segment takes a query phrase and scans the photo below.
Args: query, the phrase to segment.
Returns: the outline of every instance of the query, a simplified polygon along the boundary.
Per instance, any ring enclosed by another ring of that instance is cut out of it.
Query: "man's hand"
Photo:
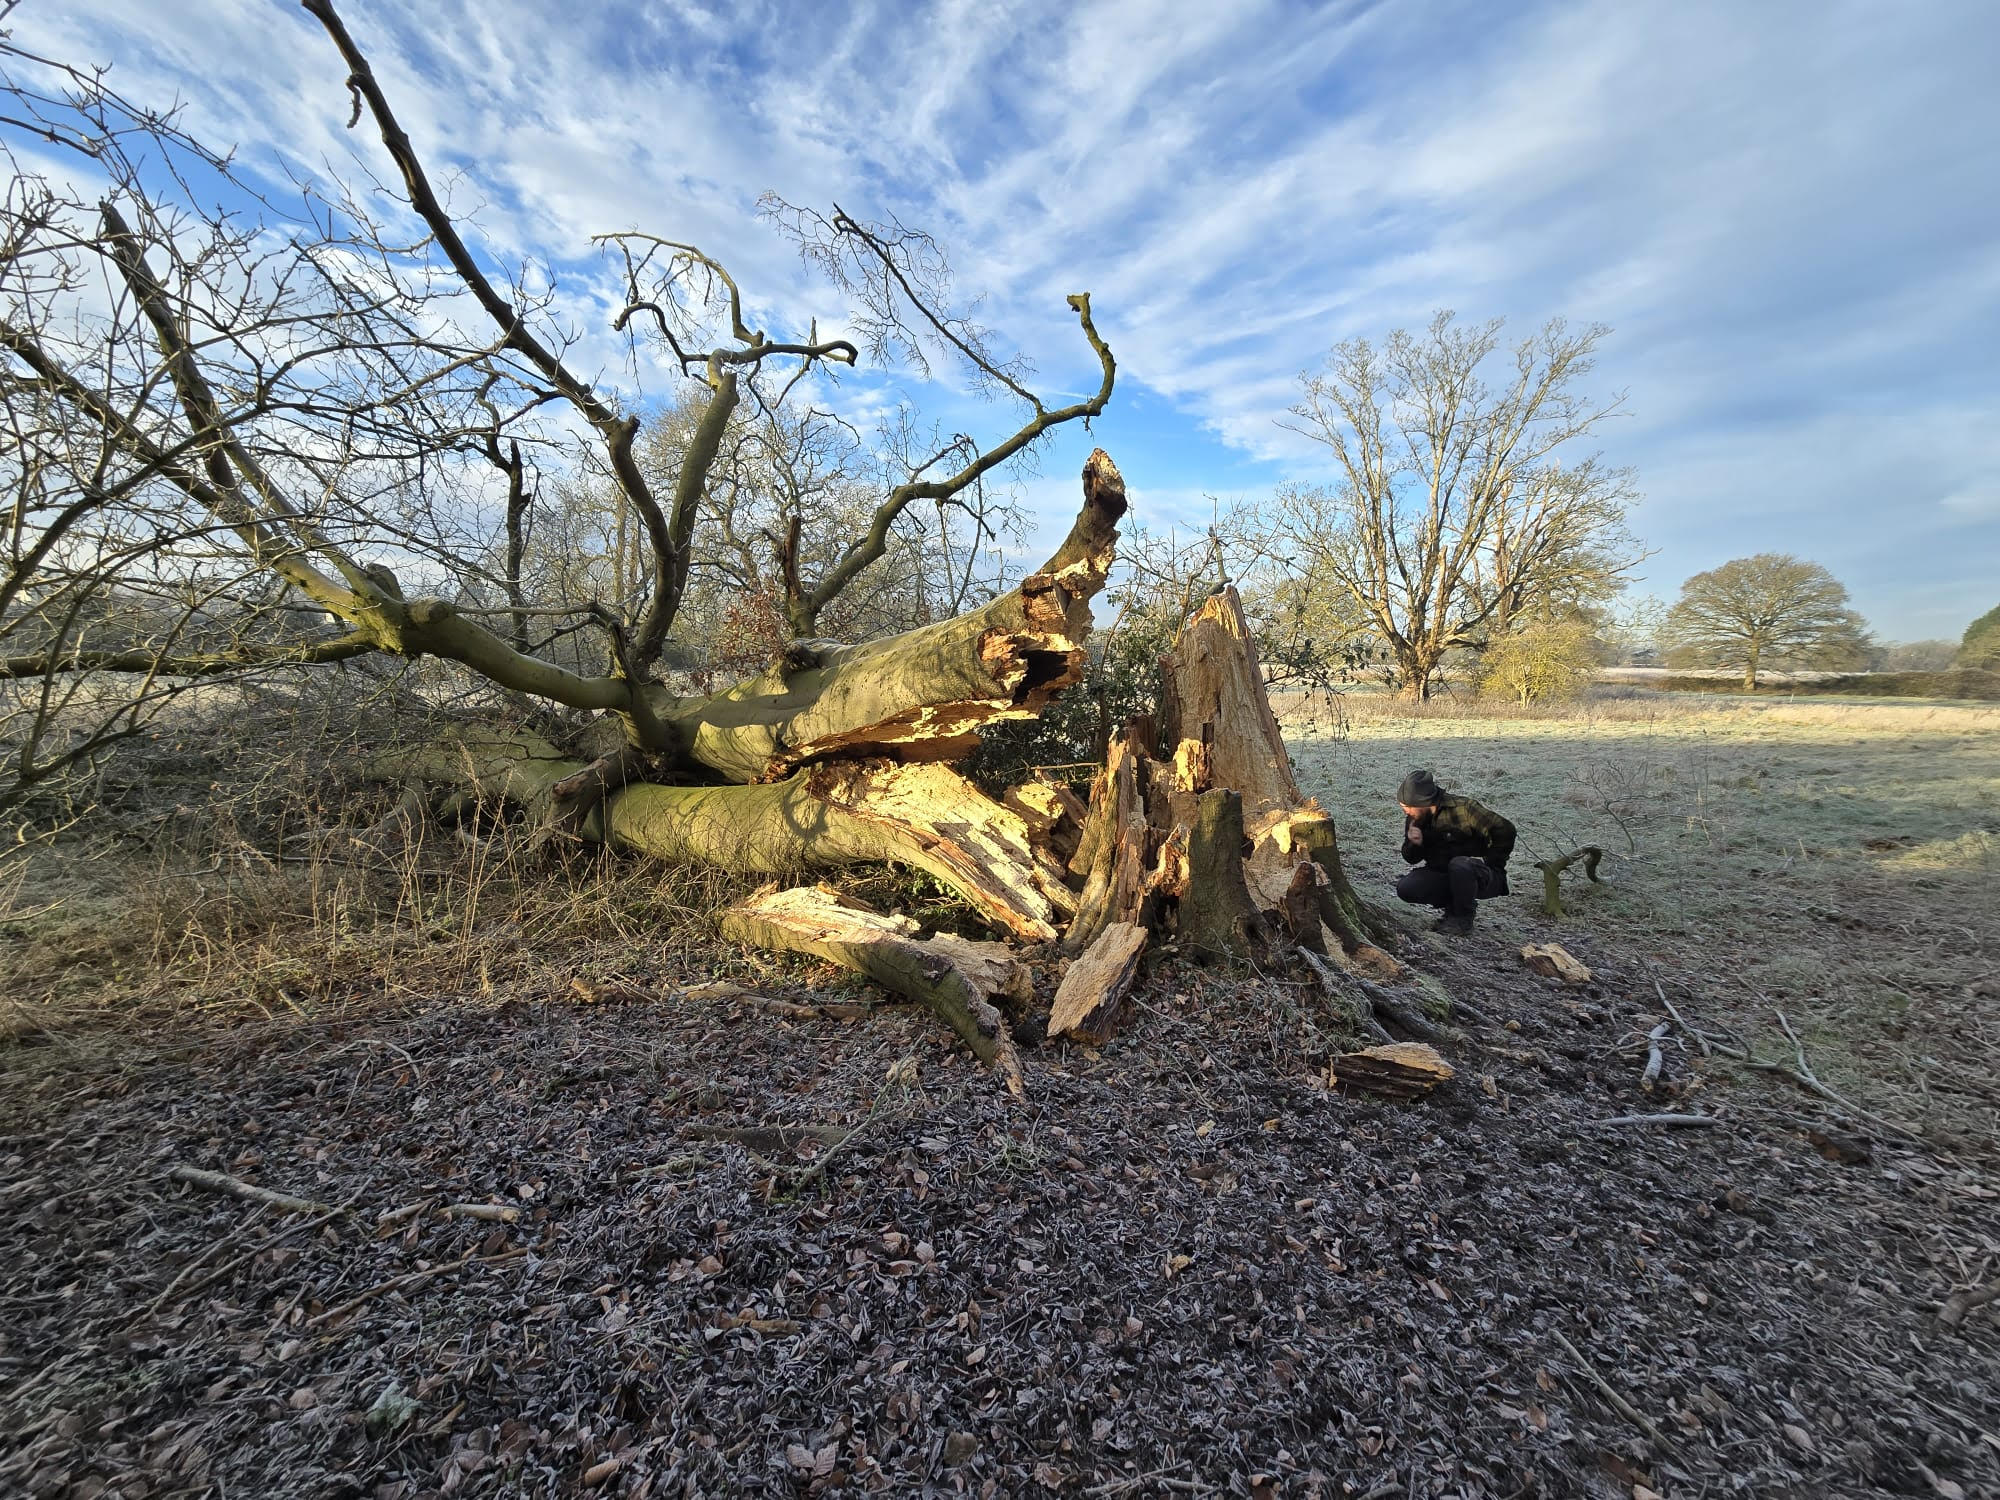
[[[1411,820],[1406,826],[1406,839],[1414,845],[1422,846],[1423,838],[1423,833],[1421,825]]]

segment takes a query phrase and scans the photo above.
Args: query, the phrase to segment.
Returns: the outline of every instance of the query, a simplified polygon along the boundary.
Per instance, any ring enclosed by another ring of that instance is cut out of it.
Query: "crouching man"
[[[1396,892],[1404,902],[1441,908],[1445,914],[1434,924],[1434,930],[1462,936],[1472,929],[1478,901],[1509,893],[1504,867],[1514,848],[1516,833],[1513,824],[1473,799],[1444,792],[1431,771],[1411,771],[1398,788],[1398,799],[1406,818],[1401,853],[1406,862],[1416,866],[1397,881]]]

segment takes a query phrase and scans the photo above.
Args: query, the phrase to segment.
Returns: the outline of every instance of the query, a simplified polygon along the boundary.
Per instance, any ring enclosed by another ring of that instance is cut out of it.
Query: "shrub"
[[[1482,660],[1479,680],[1483,694],[1508,697],[1520,703],[1570,700],[1579,697],[1596,667],[1598,644],[1589,623],[1579,620],[1535,621],[1489,644]]]

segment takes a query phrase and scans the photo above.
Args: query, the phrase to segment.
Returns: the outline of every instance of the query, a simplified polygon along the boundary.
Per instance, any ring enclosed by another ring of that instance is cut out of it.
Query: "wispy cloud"
[[[1073,469],[1092,440],[1106,441],[1143,494],[1234,493],[1317,471],[1316,452],[1277,425],[1298,374],[1338,338],[1420,321],[1438,305],[1527,328],[1553,313],[1613,324],[1600,379],[1630,392],[1630,416],[1603,434],[1612,458],[1638,467],[1656,587],[1746,550],[1804,550],[1835,569],[1890,634],[1933,634],[1987,607],[2000,564],[1990,417],[2000,393],[2000,204],[1986,188],[2000,108],[1985,72],[2000,43],[2000,14],[1982,0],[1885,7],[1865,3],[1638,6],[1169,1],[707,5],[550,7],[521,0],[442,0],[419,9],[355,0],[348,7],[421,147],[456,177],[495,257],[554,261],[577,310],[602,309],[613,289],[583,249],[588,233],[643,225],[725,255],[773,320],[839,311],[752,210],[758,192],[906,218],[947,239],[966,288],[990,293],[985,316],[1032,350],[1049,384],[1076,389],[1092,377],[1061,295],[1088,287],[1122,364],[1121,408],[1050,452],[1036,503],[1067,510]],[[370,146],[344,130],[345,93],[323,36],[296,8],[260,0],[30,0],[12,20],[30,46],[117,64],[126,90],[149,99],[179,93],[206,133],[279,150],[301,172]],[[1948,569],[1934,538],[1952,532]]]

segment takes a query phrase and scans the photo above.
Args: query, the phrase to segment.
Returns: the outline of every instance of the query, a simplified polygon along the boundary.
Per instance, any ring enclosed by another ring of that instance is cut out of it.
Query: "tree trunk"
[[[1075,903],[1053,858],[1033,846],[1026,822],[947,767],[935,764],[901,765],[879,760],[813,768],[771,785],[698,787],[635,783],[616,788],[577,822],[578,837],[644,855],[738,872],[784,874],[887,862],[923,870],[962,897],[995,927],[1024,942],[1050,942]],[[527,731],[494,731],[460,736],[385,755],[376,768],[385,774],[448,785],[492,802],[518,804],[539,820],[558,812],[556,788],[591,766]]]

